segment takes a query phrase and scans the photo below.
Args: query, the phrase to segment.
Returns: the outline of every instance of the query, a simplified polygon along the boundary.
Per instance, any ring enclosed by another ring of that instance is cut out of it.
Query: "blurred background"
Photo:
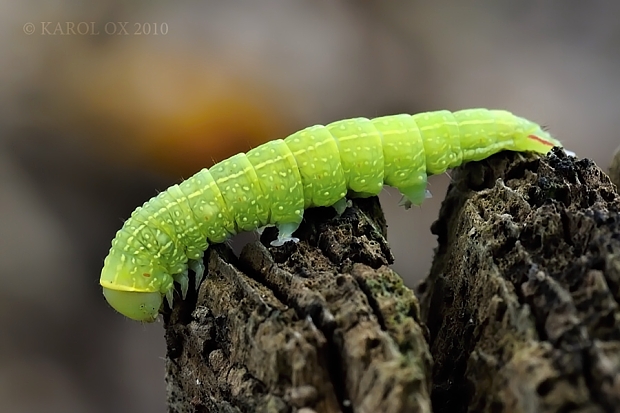
[[[164,188],[219,160],[310,125],[350,117],[475,107],[503,108],[546,125],[570,149],[606,169],[620,140],[620,3],[600,1],[417,1],[262,0],[190,2],[98,0],[86,3],[71,0],[37,1],[0,0],[0,377],[0,412],[165,412],[164,357],[165,349],[162,324],[146,325],[128,321],[105,305],[97,280],[112,237],[134,208]],[[435,241],[429,227],[435,219],[450,178],[444,175],[431,178],[432,199],[409,212],[397,207],[400,195],[388,190],[380,196],[389,223],[389,239],[397,260],[394,267],[412,287],[428,273]]]

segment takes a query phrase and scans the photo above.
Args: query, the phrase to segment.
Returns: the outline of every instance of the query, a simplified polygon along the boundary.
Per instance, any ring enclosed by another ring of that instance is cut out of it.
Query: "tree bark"
[[[618,306],[620,293],[620,199],[609,179],[592,161],[567,157],[561,150],[555,150],[545,158],[525,157],[519,154],[499,155],[457,171],[432,231],[438,236],[438,246],[430,274],[420,288],[423,316],[430,329],[430,344],[434,362],[432,401],[435,412],[620,412],[620,312]]]
[[[305,223],[297,234],[302,241],[278,247],[264,247],[275,238],[273,231],[266,230],[260,241],[247,245],[237,259],[226,246],[211,247],[206,258],[208,273],[197,294],[190,295],[165,316],[166,336],[168,350],[166,362],[169,412],[430,412],[430,394],[431,360],[427,342],[428,332],[421,322],[418,302],[414,294],[388,266],[393,260],[385,238],[386,224],[377,198],[356,201],[338,218],[332,208],[319,208],[306,211]]]
[[[545,158],[506,152],[457,169],[433,231],[439,240],[430,274],[418,290],[422,305],[389,267],[393,260],[385,239],[386,225],[377,198],[357,200],[338,218],[330,208],[309,209],[299,234],[300,243],[267,248],[275,233],[266,230],[260,242],[251,243],[237,259],[225,245],[211,248],[207,254],[208,276],[197,292],[180,301],[165,315],[169,412],[573,412],[620,412],[620,331],[618,301],[620,293],[620,198],[607,176],[590,161],[568,157],[556,149]]]

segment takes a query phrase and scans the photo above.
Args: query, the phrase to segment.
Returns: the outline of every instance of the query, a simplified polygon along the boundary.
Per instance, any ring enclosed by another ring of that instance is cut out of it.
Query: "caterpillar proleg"
[[[267,225],[275,225],[280,233],[274,245],[296,240],[292,235],[301,223],[305,209],[318,206],[333,206],[341,212],[346,207],[347,197],[367,197],[377,195],[385,184],[397,188],[403,195],[403,206],[419,205],[427,196],[427,175],[439,174],[466,162],[477,161],[504,150],[544,153],[561,144],[535,123],[502,110],[468,109],[454,112],[443,110],[412,115],[404,114],[367,119],[359,118],[337,121],[324,126],[312,126],[292,134],[283,140],[274,140],[223,161],[162,192],[135,210],[117,233],[103,267],[100,280],[105,298],[112,307],[131,319],[148,322],[155,321],[165,296],[172,303],[174,281],[180,284],[183,298],[189,287],[188,268],[196,272],[196,289],[204,275],[203,254],[209,244],[224,242],[230,236],[242,231],[251,231]]]

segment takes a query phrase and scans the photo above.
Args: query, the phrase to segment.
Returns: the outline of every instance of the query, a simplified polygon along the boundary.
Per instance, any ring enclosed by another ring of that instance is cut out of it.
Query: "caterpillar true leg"
[[[168,304],[171,309],[173,306],[173,300],[174,290],[171,288],[165,292],[165,296]]]
[[[189,278],[188,271],[186,268],[182,273],[176,274],[173,277],[175,281],[179,283],[181,288],[182,298],[185,299],[187,295],[187,293],[189,286]]]
[[[193,271],[195,272],[195,285],[197,291],[201,282],[205,275],[205,266],[203,262],[202,257],[198,260],[189,260],[189,268]]]

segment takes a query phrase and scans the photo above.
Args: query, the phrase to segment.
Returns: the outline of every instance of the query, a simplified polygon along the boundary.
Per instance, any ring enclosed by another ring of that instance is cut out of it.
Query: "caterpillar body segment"
[[[402,205],[409,207],[413,204],[418,205],[422,203],[426,197],[427,178],[426,159],[426,153],[421,131],[413,117],[405,114],[380,117],[372,120],[375,127],[380,131],[383,138],[384,172],[384,184],[398,188],[403,195]]]
[[[384,179],[384,158],[381,132],[375,127],[371,121],[365,118],[357,118],[333,122],[325,127],[337,144],[339,152],[339,157],[345,176],[346,188],[358,196],[372,196],[377,194],[382,190]]]
[[[431,175],[440,174],[453,167],[460,165],[463,161],[460,146],[460,141],[458,124],[452,113],[443,109],[442,111],[430,112],[417,114],[412,116],[421,133],[425,155],[426,172]]]
[[[279,237],[273,244],[281,245],[290,240],[297,241],[299,240],[291,236],[302,222],[305,198],[299,167],[289,145],[282,140],[273,140],[249,151],[246,155],[255,169],[268,213],[267,222],[258,228],[263,228],[268,223],[279,228]]]
[[[281,140],[271,141],[249,151],[234,156],[198,173],[177,185],[172,186],[135,210],[117,233],[103,267],[100,280],[106,300],[115,309],[133,320],[154,321],[165,298],[172,303],[174,281],[180,284],[183,298],[189,287],[188,269],[196,271],[196,289],[204,274],[203,255],[209,244],[222,242],[238,232],[254,230],[267,225],[276,225],[279,235],[273,246],[295,239],[292,235],[302,222],[304,209],[319,206],[334,206],[340,214],[347,205],[347,197],[365,197],[377,195],[384,185],[393,186],[403,193],[403,206],[419,205],[427,196],[427,175],[439,174],[466,162],[480,160],[502,150],[544,153],[561,144],[535,123],[501,110],[470,109],[455,112],[441,111],[385,116],[372,119],[356,118],[306,128]]]
[[[340,156],[340,150],[337,142],[325,126],[318,125],[304,129],[289,136],[284,141],[294,156],[300,176],[300,184],[303,189],[305,208],[320,206],[329,206],[345,196],[347,191],[345,173]]]

